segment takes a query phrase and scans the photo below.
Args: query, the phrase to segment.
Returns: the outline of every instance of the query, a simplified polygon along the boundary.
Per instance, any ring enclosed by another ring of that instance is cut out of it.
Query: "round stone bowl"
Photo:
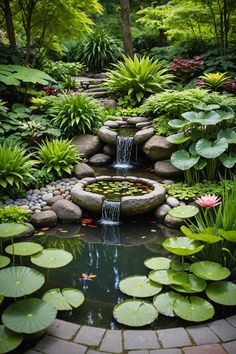
[[[101,213],[103,203],[105,199],[103,195],[86,191],[85,189],[87,185],[101,180],[106,181],[122,181],[139,182],[144,183],[152,187],[154,189],[152,191],[146,194],[138,196],[125,196],[121,198],[121,209],[120,211],[121,215],[136,215],[145,213],[161,205],[165,198],[166,191],[164,187],[159,183],[155,181],[144,178],[141,178],[129,176],[125,177],[113,176],[100,176],[95,178],[91,177],[85,178],[81,180],[72,188],[71,193],[72,200],[74,203],[87,210],[98,213]]]

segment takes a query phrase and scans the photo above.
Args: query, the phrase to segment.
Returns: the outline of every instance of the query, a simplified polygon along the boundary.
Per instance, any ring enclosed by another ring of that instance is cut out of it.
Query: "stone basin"
[[[97,177],[93,177],[81,179],[72,189],[71,192],[72,201],[76,204],[85,209],[97,213],[101,213],[103,204],[105,197],[101,194],[85,191],[86,185],[103,180],[106,181],[126,181],[144,183],[152,187],[152,191],[143,195],[135,196],[123,196],[121,199],[121,215],[136,215],[145,213],[161,205],[165,198],[166,191],[164,187],[159,183],[155,181],[148,179],[129,176],[125,177],[113,176],[101,176]]]

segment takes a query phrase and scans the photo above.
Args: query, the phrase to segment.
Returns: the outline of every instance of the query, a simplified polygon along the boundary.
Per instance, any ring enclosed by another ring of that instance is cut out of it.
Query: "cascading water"
[[[105,200],[102,207],[102,217],[100,222],[104,225],[108,224],[113,225],[117,225],[119,224],[120,210],[120,204],[122,203],[115,201],[107,201]]]
[[[133,137],[127,136],[117,136],[116,145],[116,160],[115,167],[118,168],[122,168],[124,169],[132,167],[132,166],[130,163],[132,149],[133,143]]]

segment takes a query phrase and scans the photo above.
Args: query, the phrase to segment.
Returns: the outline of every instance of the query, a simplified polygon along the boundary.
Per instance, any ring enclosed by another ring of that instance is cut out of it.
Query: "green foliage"
[[[105,29],[97,28],[92,32],[88,34],[82,43],[80,49],[80,59],[89,70],[93,72],[101,72],[105,68],[109,67],[113,63],[120,57],[121,53],[120,47],[116,39],[108,34],[108,33]]]
[[[49,74],[55,79],[63,82],[63,78],[67,76],[77,76],[81,74],[83,67],[83,65],[79,62],[72,62],[54,61],[47,61],[44,65],[44,70]]]
[[[70,138],[76,135],[94,132],[96,132],[99,126],[101,118],[101,110],[98,103],[92,98],[87,95],[83,94],[79,94],[77,95],[70,95],[58,96],[56,100],[53,102],[49,112],[53,118],[53,122],[60,128],[65,136]]]
[[[33,188],[37,188],[38,189],[45,186],[47,184],[53,181],[54,180],[54,176],[52,172],[48,172],[44,169],[40,170],[36,170],[32,172],[33,179],[29,182],[31,187]]]
[[[157,118],[153,119],[153,123],[155,127],[156,133],[157,135],[164,136],[168,136],[174,133],[175,132],[174,129],[171,128],[168,123],[168,117],[167,117],[164,115],[162,115]]]
[[[14,187],[19,187],[23,185],[28,185],[27,179],[32,177],[33,166],[36,164],[36,161],[32,159],[33,154],[28,154],[26,150],[18,146],[11,146],[0,145],[0,188],[7,189],[5,190],[10,190]]]
[[[40,145],[37,152],[39,164],[49,173],[53,173],[57,177],[61,177],[66,174],[71,175],[74,165],[82,160],[79,155],[75,146],[71,144],[69,140],[65,139],[66,140],[60,139],[55,139],[51,141],[47,140]]]
[[[24,223],[29,221],[31,215],[28,211],[24,210],[18,206],[13,206],[15,207],[1,207],[0,210],[0,223]]]
[[[221,73],[217,72],[219,73],[205,73],[205,74],[200,76],[199,78],[203,81],[202,84],[204,87],[209,88],[215,91],[218,91],[225,87],[226,87],[228,80],[232,78],[225,72],[226,73]]]
[[[68,75],[61,77],[61,83],[64,89],[67,90],[73,90],[77,89],[78,85],[78,83],[75,78],[69,75]]]
[[[143,57],[140,59],[135,55],[133,60],[127,57],[124,57],[124,62],[120,62],[114,65],[115,69],[111,71],[107,74],[108,77],[105,84],[108,88],[109,92],[119,95],[128,96],[133,99],[135,103],[140,103],[144,98],[149,96],[150,94],[162,91],[166,88],[172,83],[173,75],[169,74],[167,69],[164,68],[162,62],[157,60],[153,60],[148,57]]]
[[[1,43],[0,46],[0,64],[13,64],[20,65],[22,61],[23,57],[23,48],[19,47],[9,46],[11,45],[6,45]]]

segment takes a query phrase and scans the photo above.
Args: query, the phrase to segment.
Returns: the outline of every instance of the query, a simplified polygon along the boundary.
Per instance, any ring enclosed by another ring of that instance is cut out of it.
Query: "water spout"
[[[116,142],[116,160],[115,167],[118,168],[123,168],[123,169],[127,168],[131,168],[132,166],[130,163],[132,149],[133,143],[133,137],[125,136],[118,136]]]
[[[100,221],[101,224],[106,225],[117,225],[119,224],[120,212],[120,202],[112,201],[107,201],[105,200],[102,207],[102,217]]]

